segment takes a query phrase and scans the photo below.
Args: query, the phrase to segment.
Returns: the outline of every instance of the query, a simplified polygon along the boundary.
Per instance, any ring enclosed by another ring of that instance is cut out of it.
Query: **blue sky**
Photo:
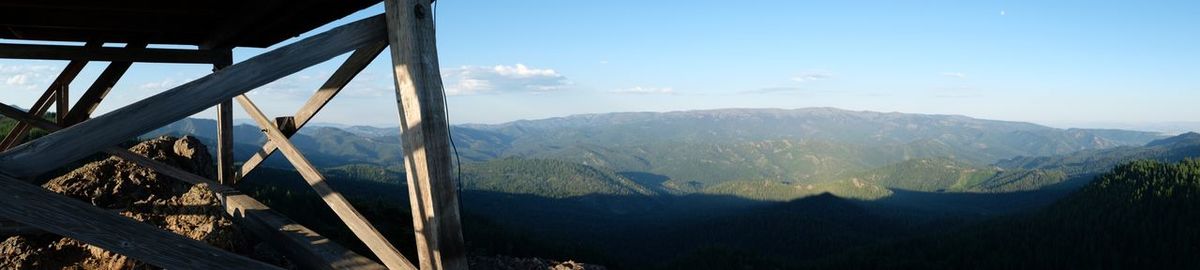
[[[829,1],[821,4],[804,1],[524,1],[440,0],[437,9],[439,52],[453,123],[492,123],[584,113],[687,110],[691,109],[837,107],[843,109],[967,115],[980,118],[1027,121],[1058,126],[1098,126],[1135,123],[1200,121],[1200,20],[1200,1]],[[386,52],[316,119],[320,122],[390,126],[398,124]],[[210,67],[199,65],[136,64],[99,109],[102,113],[208,73]],[[0,99],[28,107],[66,62],[4,60],[0,62]],[[344,58],[338,58],[252,92],[251,96],[271,115],[291,114]],[[71,88],[84,90],[104,65],[91,64]],[[378,5],[330,25],[338,25],[383,11]],[[240,49],[234,52],[239,60],[261,53],[263,49]],[[216,114],[209,110],[195,117],[212,118]]]

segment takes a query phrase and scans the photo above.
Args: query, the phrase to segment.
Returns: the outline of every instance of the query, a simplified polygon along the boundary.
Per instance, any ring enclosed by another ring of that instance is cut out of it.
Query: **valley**
[[[498,254],[576,258],[618,269],[680,269],[754,265],[764,269],[842,265],[841,258],[939,235],[949,235],[1049,209],[1116,166],[1140,159],[1171,163],[1200,156],[1200,135],[1193,132],[1170,137],[1151,132],[1052,128],[1026,123],[984,120],[960,116],[883,113],[813,108],[792,110],[742,109],[659,113],[620,113],[519,121],[494,125],[458,125],[451,128],[459,156],[465,233],[473,252]],[[318,126],[304,130],[292,140],[321,168],[338,190],[346,194],[392,237],[408,238],[407,195],[397,136],[394,129],[366,127],[341,128]],[[333,214],[321,208],[319,201],[280,157],[274,156],[239,187],[281,211],[330,237],[350,237],[338,224],[322,223]],[[216,132],[212,120],[187,119],[146,135],[187,134],[202,137]],[[240,142],[263,142],[257,129],[241,125],[234,131]],[[237,159],[245,159],[258,146],[243,144],[235,145]]]

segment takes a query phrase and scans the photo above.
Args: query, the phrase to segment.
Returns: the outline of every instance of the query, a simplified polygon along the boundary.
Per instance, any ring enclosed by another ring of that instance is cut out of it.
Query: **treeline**
[[[1200,266],[1200,246],[1196,245],[1200,240],[1200,190],[1200,160],[1187,160],[1177,163],[1164,163],[1156,161],[1135,161],[1118,166],[1078,191],[1047,208],[1028,215],[999,220],[967,228],[951,234],[930,236],[863,250],[820,262],[807,267],[839,269],[872,269],[879,268],[912,269],[1183,269]]]

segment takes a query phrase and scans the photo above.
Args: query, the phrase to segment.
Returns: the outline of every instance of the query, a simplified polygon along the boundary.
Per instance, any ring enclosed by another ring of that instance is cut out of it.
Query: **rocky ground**
[[[119,214],[208,244],[241,255],[287,268],[294,268],[288,261],[263,243],[259,243],[246,235],[225,215],[218,199],[205,185],[191,185],[115,157],[86,164],[61,176],[51,179],[42,186],[48,190],[84,201]],[[64,269],[91,270],[158,269],[153,266],[67,238],[51,234],[43,233],[0,237],[0,269]],[[212,159],[206,147],[195,138],[186,136],[182,138],[160,137],[137,144],[130,151],[211,179],[215,171]],[[537,258],[518,258],[503,256],[476,256],[469,259],[470,269],[499,270],[595,270],[606,268],[569,261],[562,262]]]
[[[104,160],[92,162],[42,185],[48,190],[85,201],[139,221],[155,225],[166,230],[236,253],[264,261],[286,266],[286,262],[273,252],[246,237],[225,215],[216,196],[203,185],[193,186],[112,156]],[[153,269],[153,267],[117,254],[67,238],[49,234],[10,236],[0,243],[0,269]],[[192,137],[175,138],[161,137],[140,143],[130,149],[134,152],[207,177],[213,174],[212,160],[205,147]]]

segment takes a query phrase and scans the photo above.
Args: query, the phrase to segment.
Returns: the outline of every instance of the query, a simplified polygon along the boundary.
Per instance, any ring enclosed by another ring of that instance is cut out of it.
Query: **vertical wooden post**
[[[41,117],[49,107],[50,100],[58,85],[69,85],[89,62],[85,60],[74,60],[69,63],[52,83],[46,91],[34,104],[28,113],[35,117]],[[6,150],[21,143],[30,128],[28,124],[21,122],[16,125],[4,139],[0,144],[0,151]],[[96,48],[103,45],[99,42],[89,42],[84,46],[87,48]],[[56,113],[65,117],[66,112]]]
[[[232,105],[232,100],[225,100],[218,105],[217,118],[217,177],[218,183],[225,185],[233,185],[237,182],[234,165],[233,148],[233,121],[232,116],[233,112]],[[232,64],[232,53],[230,52],[227,59],[220,63],[215,63],[212,71],[216,72]]]
[[[76,124],[87,120],[98,107],[100,103],[112,89],[118,81],[132,65],[132,62],[111,62],[107,66],[88,89],[83,94],[77,102],[75,108],[71,109],[66,117],[67,126]],[[128,43],[125,48],[137,50],[143,49],[148,45],[145,43]]]
[[[68,92],[69,85],[65,84],[58,84],[56,92],[56,122],[60,125],[64,125],[66,120],[66,116],[69,111],[69,90]]]
[[[414,226],[419,265],[422,270],[438,269],[468,269],[461,230],[457,186],[452,177],[448,122],[445,113],[443,87],[440,75],[430,0],[385,0],[388,35],[400,115],[401,137]]]

